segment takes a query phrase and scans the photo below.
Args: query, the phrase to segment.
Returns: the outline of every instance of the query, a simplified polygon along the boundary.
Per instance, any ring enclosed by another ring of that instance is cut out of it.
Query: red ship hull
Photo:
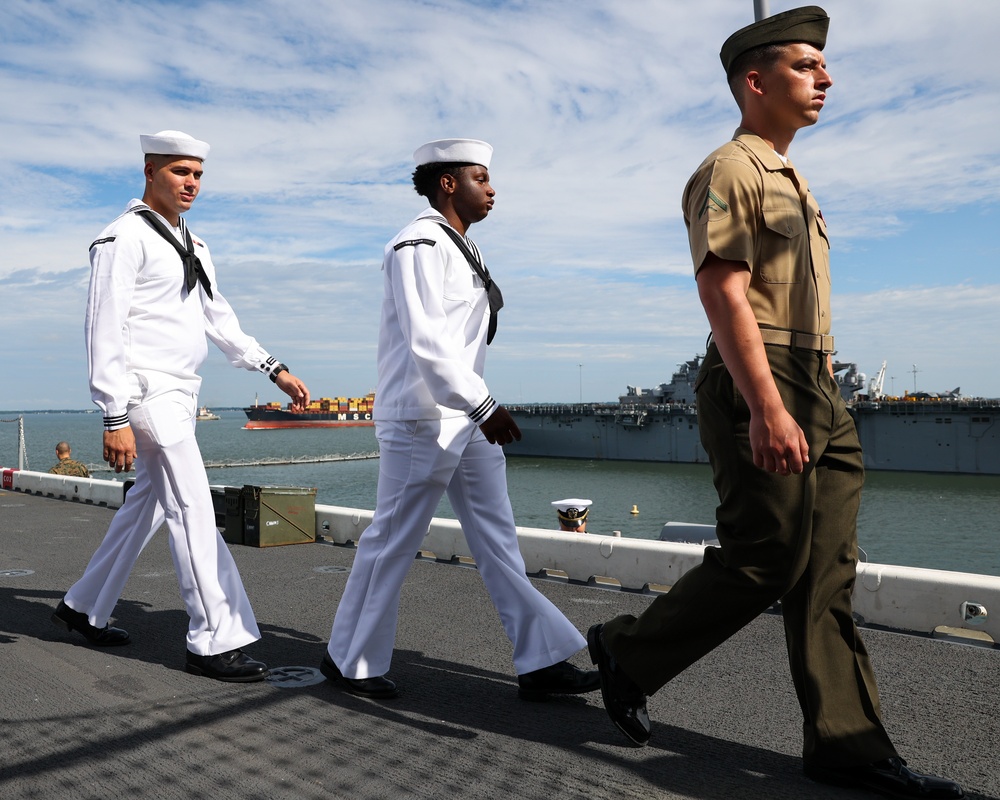
[[[262,406],[244,408],[248,418],[245,429],[270,429],[336,427],[369,427],[374,425],[371,412],[343,411],[309,411],[298,413],[282,409],[275,409]]]

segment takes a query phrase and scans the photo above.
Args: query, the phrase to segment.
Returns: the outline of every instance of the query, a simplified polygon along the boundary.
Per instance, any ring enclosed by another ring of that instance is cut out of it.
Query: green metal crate
[[[256,547],[265,547],[315,541],[315,488],[245,485],[241,491],[243,506],[243,544]]]
[[[216,525],[221,531],[224,541],[231,544],[244,544],[243,493],[242,487],[220,486],[210,486],[211,491]]]

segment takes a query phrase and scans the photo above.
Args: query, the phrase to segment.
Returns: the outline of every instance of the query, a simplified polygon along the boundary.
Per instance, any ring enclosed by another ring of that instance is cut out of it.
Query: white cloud
[[[0,95],[6,112],[0,126],[1,278],[32,270],[64,276],[65,284],[18,282],[5,285],[0,336],[17,339],[23,360],[36,364],[32,383],[0,388],[0,407],[36,407],[59,397],[87,406],[86,384],[63,389],[68,377],[80,382],[81,270],[86,267],[86,246],[142,187],[137,133],[176,127],[213,143],[202,197],[188,218],[207,241],[246,328],[291,361],[297,358],[335,393],[352,394],[372,385],[382,243],[422,207],[408,183],[411,151],[423,140],[450,135],[475,135],[494,142],[497,209],[474,233],[509,300],[487,375],[495,394],[520,392],[524,399],[576,399],[580,362],[589,397],[613,398],[629,383],[656,383],[702,347],[707,328],[695,295],[679,204],[681,188],[700,158],[730,135],[738,120],[717,57],[723,38],[752,19],[751,0],[710,0],[700,3],[594,0],[555,3],[380,0],[364,3],[270,1],[43,3],[10,0],[0,12]],[[953,386],[1000,395],[1000,380],[980,369],[991,336],[962,337],[969,323],[985,324],[995,290],[943,266],[934,286],[912,286],[908,235],[920,214],[995,209],[1000,203],[1000,86],[968,55],[991,52],[1000,6],[990,0],[945,5],[894,0],[874,4],[827,0],[833,20],[827,56],[835,80],[821,124],[799,136],[791,152],[820,199],[839,248],[835,302],[841,353],[872,372],[885,357],[912,363],[918,341],[927,386]],[[857,297],[847,293],[866,270],[860,249],[887,236],[898,246],[898,263],[884,264],[884,283],[896,291]],[[240,375],[213,360],[204,373],[212,402],[242,403],[260,376]],[[955,258],[995,254],[990,227],[971,217],[955,224]],[[42,328],[49,339],[23,335]],[[794,4],[771,2],[774,13]]]

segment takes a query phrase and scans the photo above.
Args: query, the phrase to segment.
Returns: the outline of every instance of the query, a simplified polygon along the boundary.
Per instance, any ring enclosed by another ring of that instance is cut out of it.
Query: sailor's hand
[[[510,443],[515,440],[520,441],[522,437],[518,426],[508,411],[502,406],[498,406],[494,412],[479,427],[489,443],[500,445]]]
[[[103,458],[116,473],[131,471],[136,454],[135,438],[130,426],[110,431],[105,431],[103,435]]]
[[[310,400],[310,394],[306,385],[299,379],[286,370],[278,374],[276,381],[276,385],[292,399],[292,410],[298,412],[304,411]]]
[[[803,432],[792,416],[783,409],[771,414],[752,414],[750,424],[750,441],[755,465],[767,472],[783,475],[803,473],[804,466],[809,460],[809,447]]]

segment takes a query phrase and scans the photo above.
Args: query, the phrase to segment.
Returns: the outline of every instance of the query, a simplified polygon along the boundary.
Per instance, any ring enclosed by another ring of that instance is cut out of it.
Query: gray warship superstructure
[[[629,386],[617,403],[527,404],[507,406],[524,434],[521,441],[504,446],[508,456],[522,456],[686,463],[707,463],[708,459],[699,439],[694,384],[702,360],[701,355],[679,365],[669,382],[650,389]],[[881,393],[886,363],[871,381],[851,362],[836,362],[833,369],[857,426],[867,469],[972,474],[1000,474],[1000,400],[962,397],[958,389],[940,394],[916,393],[892,398]]]

